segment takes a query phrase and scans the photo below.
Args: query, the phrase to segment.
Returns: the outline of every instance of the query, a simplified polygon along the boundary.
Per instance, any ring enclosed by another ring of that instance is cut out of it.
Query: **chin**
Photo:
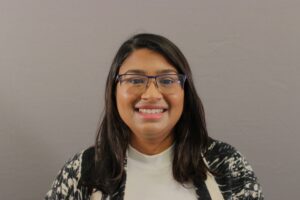
[[[152,127],[147,127],[140,129],[139,134],[140,132],[142,136],[143,135],[144,138],[150,138],[148,139],[152,138],[154,139],[158,137],[164,136],[166,132],[161,127],[156,129],[157,128],[153,128],[153,124]]]

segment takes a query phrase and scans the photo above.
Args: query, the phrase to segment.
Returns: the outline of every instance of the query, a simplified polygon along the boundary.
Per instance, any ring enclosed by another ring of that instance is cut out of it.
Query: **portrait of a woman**
[[[263,199],[262,189],[252,168],[240,152],[230,145],[212,138],[208,134],[205,118],[204,108],[194,85],[191,69],[184,55],[175,44],[163,36],[146,33],[134,35],[123,43],[115,55],[106,81],[104,114],[93,146],[77,154],[65,164],[57,176],[45,198],[47,200],[98,200],[102,199],[119,200],[162,200],[166,199],[177,200],[194,200],[198,199],[213,200],[226,200]]]

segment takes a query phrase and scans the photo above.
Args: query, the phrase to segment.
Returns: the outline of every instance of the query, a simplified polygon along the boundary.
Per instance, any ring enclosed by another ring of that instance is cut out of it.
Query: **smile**
[[[150,114],[154,114],[161,113],[165,110],[161,109],[139,109],[139,112],[141,113]]]

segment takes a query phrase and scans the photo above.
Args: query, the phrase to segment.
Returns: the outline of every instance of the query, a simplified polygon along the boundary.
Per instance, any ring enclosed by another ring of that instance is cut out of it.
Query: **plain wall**
[[[209,132],[212,137],[230,143],[246,156],[258,176],[266,198],[274,200],[297,199],[299,190],[299,149],[300,136],[299,132],[300,72],[299,67],[300,37],[300,0],[258,0],[245,1],[237,0],[216,1],[148,0],[104,1],[54,0],[0,0],[0,178],[0,199],[28,200],[42,199],[52,183],[57,173],[66,161],[77,152],[93,145],[98,124],[103,109],[104,87],[106,78],[112,58],[123,41],[135,33],[146,32],[161,34],[172,40],[185,54],[191,66],[199,95],[203,101],[206,112]]]

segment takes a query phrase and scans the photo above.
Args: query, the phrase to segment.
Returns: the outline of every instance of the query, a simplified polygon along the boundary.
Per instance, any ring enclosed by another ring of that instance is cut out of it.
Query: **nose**
[[[147,99],[155,99],[157,100],[162,98],[162,95],[160,91],[159,90],[159,89],[156,84],[155,79],[150,79],[148,85],[143,93],[142,92],[141,98],[146,100]]]

